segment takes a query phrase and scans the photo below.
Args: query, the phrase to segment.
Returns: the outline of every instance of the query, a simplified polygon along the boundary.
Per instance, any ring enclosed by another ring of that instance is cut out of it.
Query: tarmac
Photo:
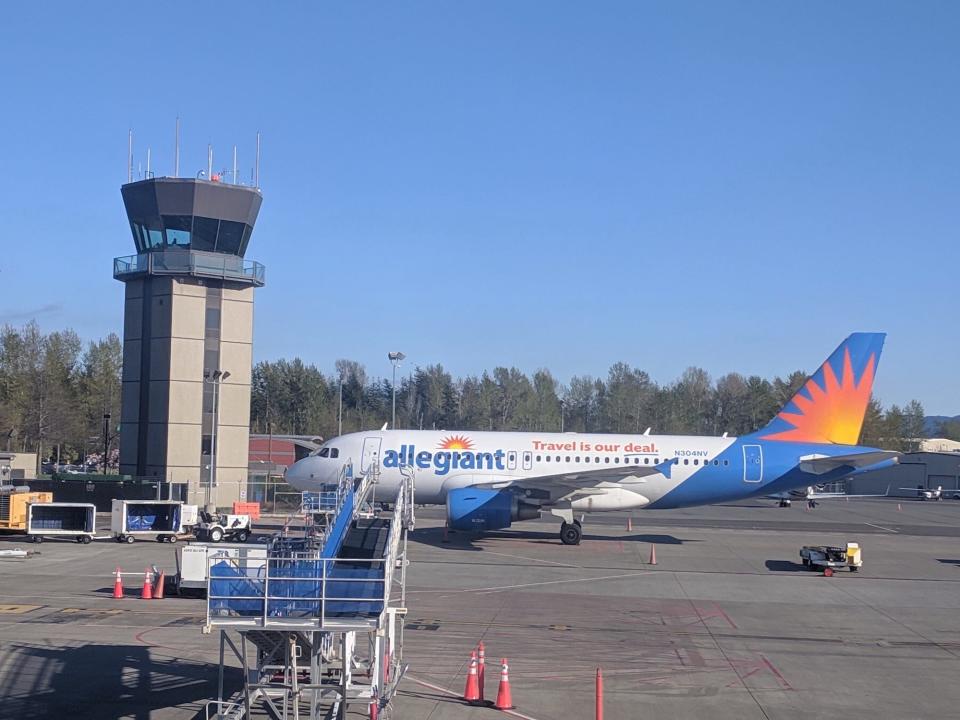
[[[606,718],[683,718],[725,720],[817,718],[882,719],[956,717],[960,692],[960,502],[891,499],[829,500],[809,511],[800,502],[787,509],[765,500],[684,510],[634,512],[629,533],[626,513],[587,516],[580,547],[560,545],[555,521],[531,521],[481,536],[453,533],[443,542],[441,508],[420,509],[411,538],[403,662],[409,665],[390,717],[438,720],[495,717],[494,709],[468,707],[460,700],[470,651],[483,639],[487,651],[486,698],[496,697],[500,658],[508,657],[516,718],[594,718],[595,669],[603,667]],[[203,704],[217,695],[218,635],[202,635],[204,600],[193,598],[138,599],[142,576],[126,578],[128,598],[112,600],[113,569],[142,573],[149,563],[173,570],[175,546],[143,541],[126,546],[104,539],[85,546],[66,541],[30,545],[20,536],[2,536],[0,549],[25,548],[39,552],[26,560],[0,560],[0,718],[121,718],[182,720],[205,717]],[[863,571],[826,578],[800,566],[798,551],[803,544],[841,544],[857,540],[863,548]],[[240,686],[238,669],[226,677],[227,686]],[[649,564],[651,545],[655,545],[657,565]]]

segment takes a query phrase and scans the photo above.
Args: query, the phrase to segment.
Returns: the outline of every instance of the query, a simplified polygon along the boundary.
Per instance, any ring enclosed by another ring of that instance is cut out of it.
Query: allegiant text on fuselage
[[[388,450],[384,452],[383,463],[384,467],[414,466],[421,469],[433,468],[436,475],[444,475],[453,470],[470,470],[492,469],[505,470],[504,460],[505,451],[500,449],[492,452],[475,452],[467,450],[440,451],[436,452],[426,451],[416,451],[415,445],[401,445],[400,450]]]

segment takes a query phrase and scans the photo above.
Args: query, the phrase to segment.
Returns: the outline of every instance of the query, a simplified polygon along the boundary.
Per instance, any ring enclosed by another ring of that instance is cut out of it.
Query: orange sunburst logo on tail
[[[874,378],[876,355],[871,353],[859,381],[856,382],[848,347],[844,352],[841,375],[838,379],[830,361],[822,366],[822,386],[812,377],[807,380],[802,391],[797,393],[790,405],[776,416],[793,428],[762,436],[763,439],[787,441],[830,443],[853,445],[858,441]]]
[[[456,450],[468,450],[472,449],[473,445],[471,440],[465,436],[461,435],[452,435],[442,440],[438,446],[441,449]]]

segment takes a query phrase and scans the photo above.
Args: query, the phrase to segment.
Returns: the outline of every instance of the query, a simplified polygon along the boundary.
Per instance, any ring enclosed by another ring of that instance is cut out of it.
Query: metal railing
[[[150,252],[114,258],[114,277],[118,279],[141,274],[160,275],[185,274],[197,276],[239,280],[262,286],[265,282],[265,265],[233,255],[193,250],[155,250]]]
[[[291,557],[259,559],[208,558],[207,609],[207,625],[252,626],[266,628],[288,627],[292,626],[319,630],[335,624],[368,624],[381,616],[388,599],[389,583],[392,573],[387,572],[387,558],[339,561],[319,559],[315,553],[297,553]]]

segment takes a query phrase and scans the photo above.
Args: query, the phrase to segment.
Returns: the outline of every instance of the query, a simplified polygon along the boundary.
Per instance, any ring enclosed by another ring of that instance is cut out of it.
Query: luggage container
[[[29,540],[36,543],[42,542],[45,537],[72,537],[78,542],[85,544],[90,543],[95,534],[96,506],[90,503],[50,503],[30,503],[27,507],[27,522],[26,530]]]
[[[266,569],[267,547],[263,545],[234,545],[222,544],[214,546],[197,543],[187,543],[176,551],[177,573],[174,581],[177,593],[181,594],[186,590],[198,590],[205,594],[208,584],[208,569],[213,562],[223,561],[252,569],[259,576],[265,575]]]
[[[183,532],[182,523],[182,502],[176,501],[121,500],[115,498],[112,502],[111,523],[111,533],[117,542],[133,543],[137,537],[154,536],[158,542],[177,542],[178,534]]]

